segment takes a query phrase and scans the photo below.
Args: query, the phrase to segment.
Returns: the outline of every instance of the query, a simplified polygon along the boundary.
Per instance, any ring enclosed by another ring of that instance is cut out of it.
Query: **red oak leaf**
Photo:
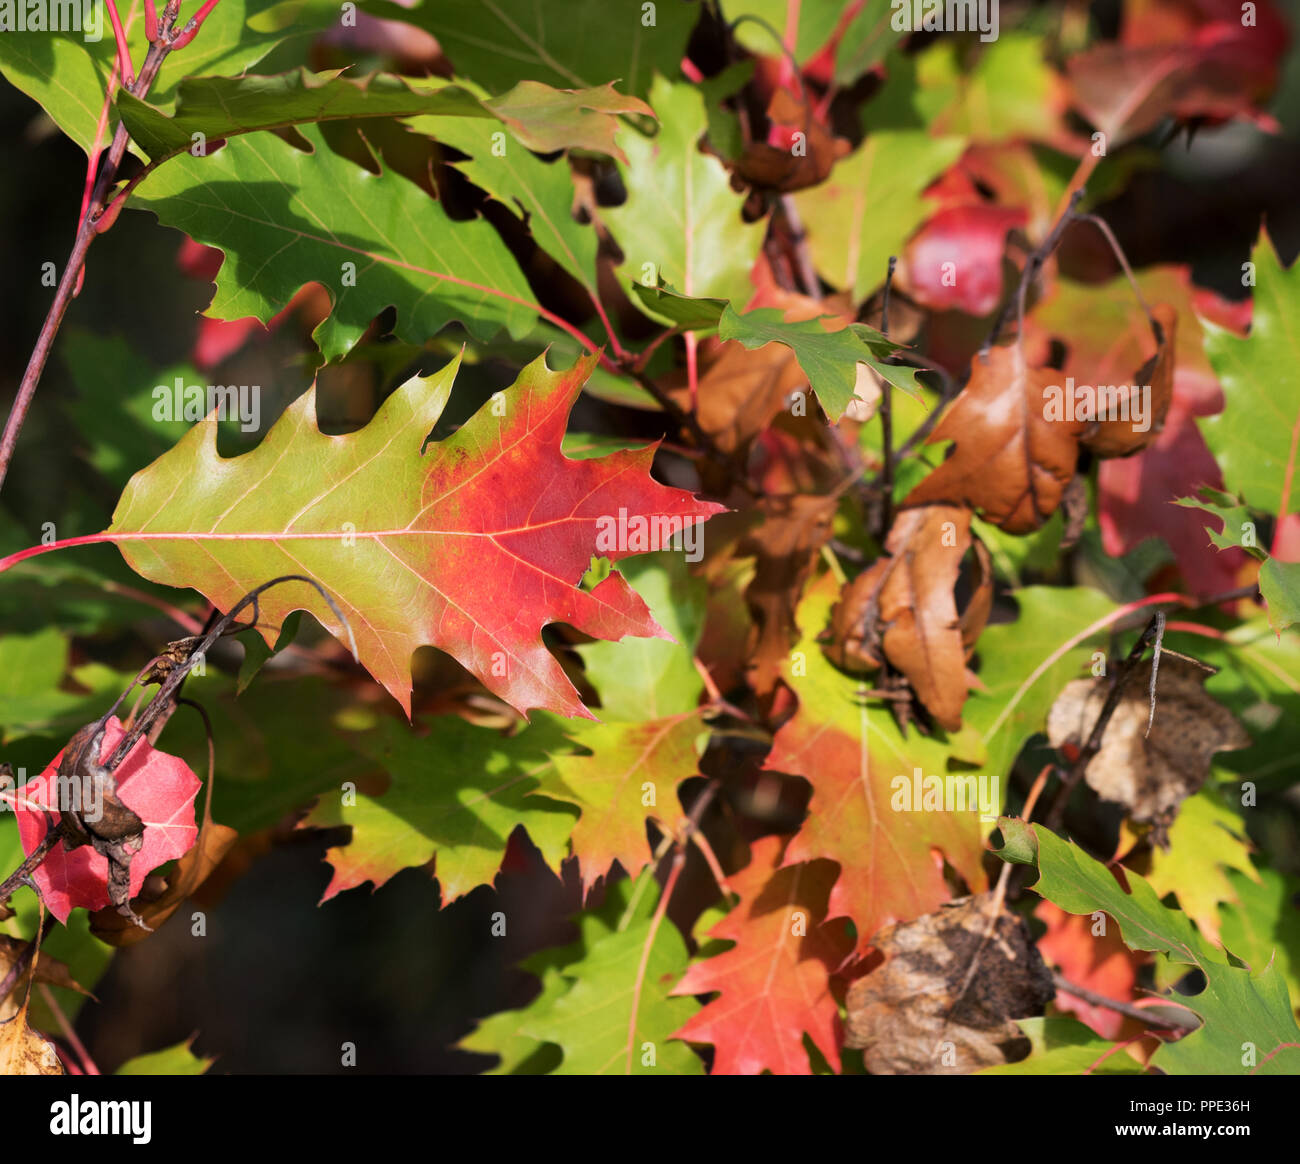
[[[809,588],[797,614],[801,636],[787,680],[799,699],[798,711],[777,731],[765,768],[805,778],[813,789],[807,820],[788,846],[785,859],[792,864],[824,858],[838,862],[841,872],[830,895],[828,917],[850,917],[858,932],[860,952],[868,949],[872,935],[892,921],[909,921],[933,911],[953,896],[943,874],[945,861],[964,878],[975,893],[983,890],[986,879],[982,867],[982,828],[973,793],[970,804],[947,804],[921,812],[912,790],[918,770],[927,777],[946,772],[947,756],[944,746],[913,731],[904,739],[888,710],[866,707],[854,697],[857,682],[832,667],[816,639],[826,623],[836,586],[829,576]]]
[[[114,772],[120,801],[144,822],[143,846],[130,862],[130,894],[138,895],[148,874],[163,863],[181,857],[192,847],[198,834],[193,803],[201,784],[184,760],[152,748],[146,739],[140,738]],[[108,859],[87,844],[68,851],[59,842],[32,875],[48,910],[64,924],[73,908],[99,909],[108,906]],[[30,855],[46,834],[46,821],[42,808],[54,808],[58,801],[57,768],[64,753],[60,751],[43,772],[15,793],[15,810],[23,851]],[[125,731],[116,717],[111,717],[105,726],[100,762],[106,762]]]
[[[837,1065],[840,1034],[837,1006],[828,982],[853,945],[841,927],[823,925],[829,892],[837,874],[833,862],[821,861],[781,867],[783,840],[768,836],[754,843],[750,865],[730,880],[732,887],[742,902],[709,932],[711,937],[735,942],[731,949],[693,964],[672,992],[676,995],[721,992],[673,1036],[715,1046],[712,1075],[756,1074],[768,1069],[780,1075],[812,1074],[801,1039],[806,1032],[828,1061]]]
[[[365,428],[343,436],[325,435],[316,424],[314,389],[291,404],[255,450],[230,460],[217,453],[215,414],[127,484],[107,534],[137,572],[156,582],[197,588],[224,611],[266,580],[287,573],[311,575],[330,591],[348,621],[360,660],[410,714],[412,654],[427,643],[448,652],[498,696],[525,713],[533,707],[594,719],[540,637],[544,625],[562,621],[595,638],[668,637],[616,570],[589,591],[579,585],[594,555],[616,560],[636,553],[691,545],[692,527],[725,508],[651,479],[654,445],[581,461],[565,458],[561,446],[571,405],[597,363],[593,355],[555,372],[540,358],[523,370],[514,388],[498,393],[450,437],[427,442],[451,392],[458,360],[427,379],[412,379],[392,394]],[[307,609],[332,633],[348,642],[348,631],[319,593],[307,583],[291,582],[261,595],[259,626],[272,644],[279,624],[293,609]]]

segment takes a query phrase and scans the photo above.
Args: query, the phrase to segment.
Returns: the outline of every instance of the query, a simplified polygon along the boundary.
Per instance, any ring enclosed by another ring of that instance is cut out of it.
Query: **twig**
[[[813,263],[804,226],[795,201],[791,194],[781,195],[780,205],[789,233],[792,253],[798,273],[806,295],[817,300],[822,298],[820,281]]]
[[[62,836],[57,828],[50,827],[43,838],[13,873],[0,884],[0,904],[5,903],[19,887],[27,883],[32,872],[43,862]]]
[[[1182,1008],[1179,1004],[1159,1000],[1151,1006],[1143,1007],[1115,1000],[1072,982],[1059,973],[1053,972],[1053,981],[1058,991],[1072,995],[1096,1006],[1101,1006],[1142,1022],[1147,1027],[1188,1032],[1199,1029],[1202,1023],[1189,1008]]]
[[[1004,325],[1014,302],[1022,324],[1017,338],[1023,335],[1023,316],[1028,289],[1049,257],[1059,244],[1064,232],[1075,219],[1075,209],[1085,193],[1081,186],[1073,192],[1064,211],[1042,242],[1030,255],[1023,270],[1016,295],[1004,302],[980,351],[982,359],[993,344]]]
[[[716,793],[719,783],[714,777],[695,801],[680,834],[675,840],[676,850],[644,943],[633,986],[627,1041],[626,1074],[632,1074],[632,1063],[640,998],[648,962],[658,930],[666,915],[668,903],[685,864],[687,845],[691,836],[698,828],[704,812]]]
[[[880,410],[883,464],[880,475],[880,489],[881,517],[879,533],[882,540],[890,528],[892,520],[892,499],[894,484],[894,460],[892,442],[892,386],[886,378],[881,377],[882,384]],[[889,257],[882,302],[881,333],[887,335],[890,298],[897,260],[896,256]]]
[[[111,227],[115,214],[106,213],[108,195],[115,183],[130,138],[125,124],[119,120],[107,158],[95,183],[93,193],[79,226],[72,250],[11,408],[0,441],[0,482],[2,486],[35,392],[71,299],[79,286],[87,252],[96,235]],[[143,98],[147,94],[168,54],[190,40],[217,1],[210,0],[179,36],[174,34],[174,24],[179,11],[180,0],[168,0],[139,74],[126,90],[135,96]],[[129,53],[123,67],[130,71]]]

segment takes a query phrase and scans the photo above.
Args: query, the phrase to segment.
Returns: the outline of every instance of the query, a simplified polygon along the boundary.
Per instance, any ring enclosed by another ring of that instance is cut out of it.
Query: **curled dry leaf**
[[[832,614],[828,657],[846,670],[870,671],[886,659],[907,677],[920,700],[938,723],[951,730],[959,729],[967,688],[965,661],[991,610],[992,580],[987,551],[977,542],[973,597],[959,618],[954,591],[963,557],[972,543],[969,509],[935,504],[898,513],[886,542],[887,555],[845,587]]]
[[[1021,918],[1001,907],[990,933],[994,893],[985,893],[951,902],[911,922],[892,925],[876,934],[871,944],[887,958],[884,964],[852,985],[847,994],[847,1046],[863,1049],[866,1068],[873,1074],[959,1075],[1023,1058],[1031,1046],[1012,1019],[1039,1015],[1056,994],[1052,979]]]
[[[824,123],[805,102],[800,101],[786,89],[778,89],[767,110],[772,127],[768,140],[751,142],[735,164],[735,173],[750,185],[786,193],[817,185],[828,177],[836,161],[850,152],[851,146],[847,140],[835,137]]]
[[[1161,331],[1155,352],[1134,375],[1132,385],[1089,385],[1096,395],[1097,406],[1093,411],[1100,415],[1104,403],[1110,400],[1109,418],[1093,420],[1080,442],[1100,457],[1125,456],[1145,448],[1160,435],[1173,398],[1175,363],[1177,316],[1175,309],[1166,302],[1153,306],[1152,313]],[[1076,400],[1076,413],[1080,406]]]
[[[1086,781],[1101,798],[1124,806],[1132,820],[1166,826],[1173,821],[1183,800],[1203,786],[1214,753],[1248,747],[1252,740],[1230,711],[1204,691],[1206,672],[1180,658],[1162,654],[1156,684],[1156,708],[1149,735],[1151,661],[1145,661],[1132,674],[1105,731],[1099,751],[1087,767]],[[1055,747],[1083,744],[1091,733],[1110,689],[1107,678],[1075,680],[1067,685],[1050,710],[1047,727],[1050,744]]]
[[[192,804],[200,782],[183,760],[155,749],[141,737],[111,775],[115,787],[77,793],[81,806],[97,805],[103,795],[102,814],[82,813],[85,831],[92,841],[70,848],[58,843],[33,873],[33,880],[50,912],[64,924],[73,908],[127,907],[127,898],[138,895],[150,870],[189,851],[198,833]],[[29,855],[46,835],[46,810],[55,811],[60,807],[59,777],[63,756],[78,753],[78,734],[44,771],[21,788],[15,810],[23,851]],[[95,768],[107,760],[125,732],[114,716],[103,726],[101,750]],[[133,817],[143,824],[140,833],[129,832]],[[109,812],[109,791],[117,803],[115,812]],[[70,821],[71,812],[60,815]]]
[[[912,490],[903,503],[908,507],[938,503],[973,507],[989,521],[1010,533],[1023,534],[1038,529],[1057,508],[1075,472],[1079,440],[1088,422],[1075,419],[1050,419],[1052,394],[1047,390],[1061,379],[1054,370],[1029,367],[1022,353],[1014,345],[989,350],[987,361],[975,356],[969,381],[932,432],[929,442],[954,441],[952,454]]]
[[[31,1028],[27,1022],[27,1006],[25,1002],[16,1015],[0,1024],[0,1075],[63,1075],[65,1072],[52,1043]]]

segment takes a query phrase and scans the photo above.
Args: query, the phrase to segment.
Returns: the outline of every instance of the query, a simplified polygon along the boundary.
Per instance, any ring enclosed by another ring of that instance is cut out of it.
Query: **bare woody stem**
[[[1053,982],[1059,991],[1073,996],[1097,1006],[1101,1006],[1139,1021],[1149,1028],[1187,1032],[1198,1029],[1202,1024],[1193,1012],[1179,1004],[1173,1003],[1142,1007],[1112,999],[1072,982],[1058,973],[1053,975]]]
[[[21,431],[66,311],[78,285],[88,250],[95,237],[111,226],[115,214],[105,214],[109,192],[113,187],[130,138],[125,126],[120,119],[108,154],[102,165],[68,260],[0,437],[0,484],[2,488]],[[147,94],[168,54],[189,39],[173,36],[173,28],[179,9],[180,0],[169,0],[162,14],[139,74],[126,88],[134,96],[142,98]],[[129,56],[124,65],[129,71]],[[209,3],[202,15],[211,10]]]

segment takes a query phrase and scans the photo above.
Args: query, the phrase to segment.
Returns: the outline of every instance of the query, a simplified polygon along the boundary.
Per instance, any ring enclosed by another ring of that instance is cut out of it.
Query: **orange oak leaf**
[[[945,860],[977,893],[986,885],[981,859],[982,816],[996,817],[998,789],[985,786],[982,804],[979,780],[971,773],[947,774],[948,746],[914,732],[904,739],[890,712],[878,704],[870,706],[856,697],[856,681],[835,669],[817,646],[816,637],[826,621],[835,588],[829,577],[811,587],[798,613],[802,637],[792,656],[788,680],[799,700],[799,710],[778,730],[765,768],[803,777],[813,786],[807,819],[786,850],[788,864],[831,858],[841,867],[831,896],[828,917],[850,917],[858,930],[860,951],[869,947],[872,935],[891,921],[908,921],[934,910],[952,897],[944,875]],[[953,787],[952,802],[935,803],[927,793],[936,782]]]
[[[651,857],[645,827],[649,818],[671,826],[682,813],[676,794],[678,784],[699,772],[695,741],[704,729],[698,715],[692,713],[638,723],[608,723],[574,728],[573,736],[590,754],[552,754],[556,781],[543,781],[544,792],[579,806],[581,814],[572,831],[573,852],[580,858],[584,891],[608,871],[616,859],[632,877],[638,874]]]
[[[1038,528],[1056,510],[1075,472],[1079,438],[1088,422],[1053,415],[1051,386],[1062,387],[1061,375],[1050,369],[1031,368],[1016,345],[990,349],[986,359],[974,357],[970,379],[930,436],[930,443],[952,440],[956,444],[948,458],[908,493],[904,506],[940,503],[969,506],[980,512],[985,519],[1011,533],[1028,533]]]
[[[593,718],[540,638],[544,625],[562,621],[598,639],[667,636],[617,570],[588,592],[578,585],[595,554],[613,559],[685,542],[684,529],[725,508],[650,478],[655,445],[574,462],[560,452],[570,406],[597,363],[592,355],[565,371],[552,371],[542,356],[524,369],[513,387],[497,395],[453,435],[425,446],[450,394],[459,360],[427,379],[413,379],[391,395],[365,429],[336,437],[318,431],[314,389],[292,404],[255,450],[230,460],[217,454],[215,412],[127,484],[107,534],[135,570],[155,582],[198,589],[220,609],[229,610],[246,592],[280,574],[312,575],[333,594],[349,623],[361,661],[410,715],[412,652],[428,643],[448,652],[494,693],[518,709],[545,708],[570,716]],[[312,586],[292,581],[262,595],[259,628],[271,645],[284,618],[295,609],[307,610],[345,642],[348,632]]]
[[[801,1041],[805,1032],[828,1061],[837,1065],[840,1036],[838,1009],[828,981],[852,948],[841,926],[823,924],[828,895],[836,874],[831,861],[782,866],[782,838],[766,837],[753,844],[751,864],[729,880],[741,903],[710,931],[711,937],[736,943],[728,950],[694,963],[671,993],[675,995],[715,993],[719,994],[673,1036],[690,1042],[713,1044],[715,1051],[712,1075],[756,1074],[766,1070],[782,1075],[808,1075],[813,1072]]]

